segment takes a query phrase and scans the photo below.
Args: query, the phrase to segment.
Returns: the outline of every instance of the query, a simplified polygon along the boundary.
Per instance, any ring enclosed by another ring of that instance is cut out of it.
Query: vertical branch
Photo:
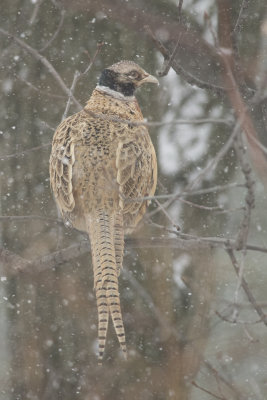
[[[74,74],[73,81],[71,87],[69,91],[69,94],[65,109],[65,110],[62,116],[61,122],[66,118],[70,107],[71,102],[71,98],[74,92],[78,79],[80,75],[79,71],[76,70]]]
[[[243,289],[246,294],[248,299],[252,305],[253,307],[260,317],[263,323],[267,326],[267,317],[262,308],[257,302],[254,296],[250,290],[247,282],[243,276],[242,275],[241,281],[241,285]],[[233,249],[230,247],[226,247],[226,250],[229,256],[235,271],[238,277],[240,272],[238,262],[235,256]]]
[[[253,163],[263,182],[267,185],[267,163],[264,155],[254,139],[258,140],[258,136],[247,106],[240,91],[240,87],[245,88],[245,83],[243,77],[243,72],[232,42],[231,27],[229,11],[231,9],[229,0],[218,0],[219,12],[219,20],[218,24],[219,28],[218,32],[219,36],[219,44],[218,53],[221,59],[224,69],[223,77],[225,84],[225,89],[229,99],[237,118],[242,121],[242,128],[246,135]]]
[[[70,89],[68,99],[65,110],[62,117],[62,121],[66,118],[68,113],[71,102],[71,98],[73,97],[76,86],[81,77],[85,76],[90,70],[92,67],[94,63],[96,58],[104,44],[105,43],[102,42],[98,43],[97,48],[93,56],[91,61],[87,67],[83,72],[75,71],[72,84]]]
[[[251,217],[252,210],[255,206],[254,180],[252,178],[252,173],[251,168],[249,162],[245,159],[246,151],[243,144],[241,133],[236,136],[234,143],[236,154],[242,171],[245,179],[245,183],[247,190],[247,194],[245,200],[245,204],[243,217],[236,240],[236,248],[242,251],[238,273],[238,279],[234,297],[234,304],[238,304],[238,297],[239,291],[242,285],[242,281],[244,272],[245,262],[245,258],[247,250],[247,241],[249,232]],[[233,320],[236,320],[238,313],[238,308],[235,306],[234,311]]]
[[[181,19],[182,9],[183,4],[183,0],[179,0],[178,7],[178,13],[179,21]]]
[[[233,31],[233,34],[236,34],[240,32],[242,28],[242,23],[245,17],[244,16],[244,11],[246,11],[249,5],[250,0],[243,0],[241,5],[237,20],[236,21]]]
[[[252,171],[249,162],[245,158],[245,149],[243,144],[241,135],[238,135],[235,139],[234,145],[237,157],[241,167],[241,169],[244,175],[246,188],[247,188],[247,194],[245,200],[245,206],[243,219],[239,230],[236,242],[236,247],[238,250],[242,249],[246,250],[246,247],[249,230],[250,223],[252,210],[255,206],[255,200],[254,187],[255,183],[252,177]]]

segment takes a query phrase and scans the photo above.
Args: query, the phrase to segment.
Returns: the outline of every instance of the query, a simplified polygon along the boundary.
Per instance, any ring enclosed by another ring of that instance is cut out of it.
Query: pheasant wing
[[[50,157],[50,181],[57,202],[62,212],[70,212],[74,209],[75,203],[73,195],[72,179],[73,167],[75,161],[74,148],[74,143],[72,139],[72,128],[68,122],[71,117],[61,123],[56,131],[53,139],[51,156]]]
[[[142,217],[149,202],[146,200],[141,201],[143,197],[153,195],[155,191],[157,178],[157,168],[155,151],[147,130],[145,127],[138,127],[136,131],[136,135],[128,139],[129,140],[120,141],[117,150],[116,158],[117,176],[117,181],[119,185],[120,203],[122,210],[123,208],[124,220],[127,227],[129,230],[136,225]]]

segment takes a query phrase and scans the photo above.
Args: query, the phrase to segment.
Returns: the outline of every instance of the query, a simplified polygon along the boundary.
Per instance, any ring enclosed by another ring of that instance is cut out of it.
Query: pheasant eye
[[[139,79],[140,78],[140,74],[136,71],[131,71],[128,75],[129,77],[135,79]]]

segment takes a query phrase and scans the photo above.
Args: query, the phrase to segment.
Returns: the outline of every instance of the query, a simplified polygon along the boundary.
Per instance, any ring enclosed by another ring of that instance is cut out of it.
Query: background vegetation
[[[186,399],[263,400],[267,398],[266,375],[267,362],[266,237],[267,221],[266,204],[267,162],[266,158],[267,78],[267,7],[262,0],[183,0],[113,0],[2,0],[0,22],[1,76],[0,189],[1,193],[0,212],[0,336],[0,400],[80,399],[84,400],[137,399],[145,400]],[[102,367],[97,366],[97,317],[89,243],[85,235],[63,226],[50,191],[48,168],[50,145],[54,129],[64,117],[78,111],[89,97],[103,68],[122,59],[132,59],[154,75],[159,71],[160,88],[145,87],[137,95],[158,155],[159,175],[157,195],[135,235],[127,239],[123,274],[119,280],[129,353],[128,361],[123,360],[114,333],[110,328],[105,361]]]

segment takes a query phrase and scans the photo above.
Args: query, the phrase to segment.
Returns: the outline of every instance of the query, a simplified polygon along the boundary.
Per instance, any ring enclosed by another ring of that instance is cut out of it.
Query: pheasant
[[[58,127],[53,138],[50,160],[50,181],[56,202],[65,222],[79,230],[87,232],[90,238],[95,289],[98,313],[98,331],[99,365],[102,361],[106,342],[109,317],[111,317],[120,346],[126,358],[126,348],[125,333],[120,304],[118,278],[122,267],[124,247],[124,235],[130,233],[142,218],[149,203],[144,196],[154,196],[157,180],[157,163],[155,151],[143,119],[142,114],[134,94],[135,90],[145,83],[158,83],[157,79],[143,70],[140,66],[131,61],[121,61],[104,69],[100,77],[99,82],[85,106],[81,111],[65,119]]]

